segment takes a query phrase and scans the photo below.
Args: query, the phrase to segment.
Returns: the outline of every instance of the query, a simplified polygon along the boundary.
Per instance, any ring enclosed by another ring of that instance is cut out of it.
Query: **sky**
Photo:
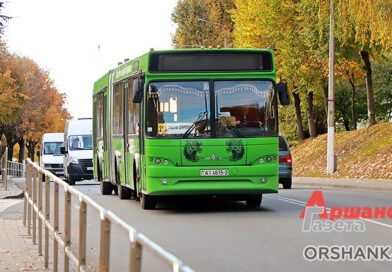
[[[172,48],[171,37],[175,31],[175,25],[171,21],[171,14],[175,7],[177,0],[52,0],[7,0],[5,6],[3,14],[13,17],[7,24],[3,38],[10,52],[33,59],[40,67],[49,72],[59,92],[67,94],[67,107],[73,118],[92,117],[92,90],[94,81],[126,58],[132,59],[152,49],[168,49]]]

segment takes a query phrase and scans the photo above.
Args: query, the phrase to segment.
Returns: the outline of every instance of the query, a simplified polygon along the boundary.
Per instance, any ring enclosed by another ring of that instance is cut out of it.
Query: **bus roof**
[[[240,60],[246,64],[246,58],[241,58],[241,53],[245,55],[248,54],[265,54],[270,56],[271,60],[268,69],[254,69],[245,71],[245,66],[241,67],[244,71],[234,69],[230,71],[228,70],[215,71],[215,73],[223,72],[227,74],[227,72],[238,73],[250,72],[263,73],[270,73],[275,76],[274,54],[271,49],[238,48],[194,48],[190,49],[180,49],[158,50],[156,51],[152,50],[134,59],[128,61],[109,71],[94,83],[94,94],[99,92],[109,85],[110,76],[112,75],[113,83],[120,81],[142,71],[148,74],[153,73],[163,73],[170,74],[168,73],[176,74],[180,72],[185,73],[206,73],[210,74],[214,71],[203,71],[202,68],[204,64],[204,60],[199,61],[200,70],[188,70],[174,71],[173,67],[177,68],[179,67],[178,63],[165,66],[173,70],[163,71],[156,68],[154,72],[151,63],[155,60],[151,60],[151,56],[167,56],[188,55],[198,54],[198,56],[191,58],[180,60],[179,61],[187,65],[189,60],[196,65],[194,61],[201,58],[197,57],[204,54],[215,56],[224,53],[233,54],[230,56],[235,56],[237,53],[236,64]],[[216,63],[223,58],[214,59]],[[228,62],[226,66],[227,67],[233,63]],[[248,61],[249,65],[256,65]],[[213,66],[218,68],[218,65]]]

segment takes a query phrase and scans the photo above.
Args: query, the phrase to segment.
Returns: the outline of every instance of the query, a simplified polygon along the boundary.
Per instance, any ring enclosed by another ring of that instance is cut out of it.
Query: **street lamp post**
[[[212,24],[213,25],[221,27],[224,29],[224,47],[226,48],[228,47],[227,42],[227,32],[224,28],[224,25],[223,25],[219,23],[215,22],[200,18],[197,18],[198,21],[200,21]]]
[[[329,48],[329,68],[328,91],[328,125],[327,148],[327,174],[333,174],[336,170],[335,143],[335,118],[334,89],[334,56],[335,52],[334,33],[334,0],[330,0],[330,25]]]

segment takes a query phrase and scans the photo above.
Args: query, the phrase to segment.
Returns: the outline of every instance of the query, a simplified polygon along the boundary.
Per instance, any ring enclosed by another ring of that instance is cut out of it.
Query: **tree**
[[[28,152],[28,156],[33,159],[35,148],[43,133],[63,131],[65,122],[70,116],[64,106],[65,102],[65,96],[59,93],[55,87],[47,72],[42,70],[35,62],[28,58],[11,55],[4,55],[1,59],[0,66],[9,73],[0,74],[0,84],[11,86],[8,91],[16,97],[17,106],[7,103],[3,110],[0,109],[0,116],[3,115],[7,117],[1,124],[0,128],[7,140],[7,144],[9,149],[9,157],[11,158],[13,154],[13,148],[16,143],[19,143],[20,149],[19,160],[23,159],[25,141]],[[2,81],[1,75],[4,76]]]
[[[176,48],[199,47],[222,47],[226,42],[229,47],[232,43],[232,36],[233,24],[229,13],[234,7],[233,0],[180,0],[172,14],[172,21],[178,26],[172,39],[173,44]]]
[[[368,127],[376,123],[375,114],[376,110],[375,107],[374,90],[372,77],[371,58],[378,59],[386,52],[392,49],[392,1],[378,0],[340,0],[337,5],[336,36],[338,41],[344,46],[350,47],[356,50],[360,55],[363,62],[363,67],[365,74],[365,79],[367,94],[368,116]]]

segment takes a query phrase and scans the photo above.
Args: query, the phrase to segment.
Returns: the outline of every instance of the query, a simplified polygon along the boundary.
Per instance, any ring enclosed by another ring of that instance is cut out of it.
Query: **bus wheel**
[[[112,185],[110,182],[106,182],[102,181],[100,183],[100,190],[103,196],[104,195],[111,195],[112,193],[113,186]]]
[[[141,193],[140,194],[140,201],[142,209],[146,210],[150,210],[155,208],[156,204],[156,200],[155,197],[151,196]]]
[[[120,199],[130,199],[132,194],[132,193],[131,189],[128,188],[119,184],[117,186],[118,195]]]
[[[260,207],[262,200],[262,196],[261,194],[259,195],[251,195],[247,196],[246,201],[246,203],[247,207],[252,208],[256,208]]]

